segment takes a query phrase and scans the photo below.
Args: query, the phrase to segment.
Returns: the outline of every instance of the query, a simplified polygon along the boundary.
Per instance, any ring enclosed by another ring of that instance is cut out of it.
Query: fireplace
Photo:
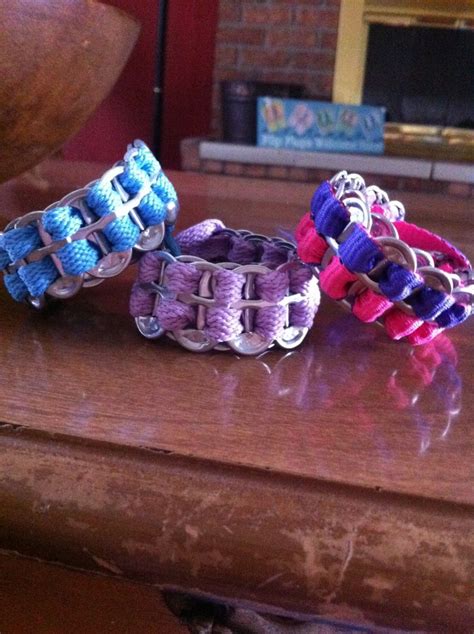
[[[474,30],[468,30],[410,26],[406,27],[372,23],[369,28],[369,34],[363,94],[363,103],[386,106],[387,120],[397,122],[474,129]]]
[[[463,0],[341,0],[333,93],[333,101],[345,103],[363,103],[386,106],[387,113],[386,141],[398,143],[401,153],[411,153],[412,146],[417,154],[454,160],[474,160],[474,76],[473,72],[474,46],[474,3]]]

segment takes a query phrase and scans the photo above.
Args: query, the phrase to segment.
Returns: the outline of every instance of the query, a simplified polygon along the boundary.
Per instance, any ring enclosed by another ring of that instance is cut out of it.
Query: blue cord
[[[134,145],[136,152],[130,151],[122,163],[124,170],[118,178],[120,185],[130,197],[136,196],[143,187],[151,184],[150,192],[142,198],[136,210],[146,227],[166,221],[167,204],[171,202],[177,203],[177,194],[172,184],[162,171],[159,163],[145,144],[137,140]],[[15,300],[22,301],[29,297],[38,298],[61,276],[51,257],[46,255],[42,260],[20,266],[16,271],[4,275],[6,289]],[[0,235],[0,269],[4,269],[15,262],[24,258],[44,245],[36,226],[32,224],[21,228],[11,229]],[[101,258],[101,252],[95,243],[85,238],[67,244],[56,253],[66,275],[81,275],[95,267]],[[66,238],[87,225],[78,209],[71,206],[58,206],[47,211],[41,218],[42,226],[54,241]],[[117,211],[123,204],[122,198],[112,182],[98,179],[91,187],[86,197],[86,204],[96,216],[102,217]],[[118,252],[132,249],[140,237],[140,229],[130,216],[126,215],[109,223],[103,230],[111,249]],[[178,251],[172,235],[172,226],[166,226],[165,244],[174,254]]]

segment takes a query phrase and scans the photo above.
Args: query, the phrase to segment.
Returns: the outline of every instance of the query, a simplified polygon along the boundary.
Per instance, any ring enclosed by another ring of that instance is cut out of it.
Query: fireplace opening
[[[474,129],[474,30],[421,27],[405,27],[380,24],[370,24],[363,94],[363,103],[387,107],[387,121],[405,123]]]

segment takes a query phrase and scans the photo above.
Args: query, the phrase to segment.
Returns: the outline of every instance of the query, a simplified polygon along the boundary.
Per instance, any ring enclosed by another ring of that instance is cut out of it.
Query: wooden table
[[[324,298],[315,326],[303,346],[295,352],[271,351],[260,358],[239,358],[226,353],[190,354],[167,340],[148,341],[140,337],[127,313],[128,294],[135,271],[131,271],[40,314],[14,302],[0,290],[0,547],[4,555],[17,554],[84,570],[185,591],[267,611],[309,617],[317,615],[334,622],[441,632],[467,632],[473,629],[473,492],[472,453],[474,398],[472,389],[474,320],[417,350],[388,340],[381,328],[360,324],[339,306]],[[219,217],[231,226],[269,233],[293,227],[308,205],[312,186],[181,173],[172,174],[181,199],[181,227],[208,217]],[[43,165],[39,178],[24,177],[0,187],[1,220],[42,207],[100,174],[102,165],[50,163]],[[406,193],[410,218],[446,236],[472,256],[472,201]]]

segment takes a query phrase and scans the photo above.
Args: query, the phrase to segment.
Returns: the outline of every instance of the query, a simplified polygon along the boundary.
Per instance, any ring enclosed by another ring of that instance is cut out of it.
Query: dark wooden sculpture
[[[78,130],[113,87],[137,39],[139,28],[137,21],[118,9],[92,0],[0,0],[0,183],[36,164],[43,158],[57,149]]]

